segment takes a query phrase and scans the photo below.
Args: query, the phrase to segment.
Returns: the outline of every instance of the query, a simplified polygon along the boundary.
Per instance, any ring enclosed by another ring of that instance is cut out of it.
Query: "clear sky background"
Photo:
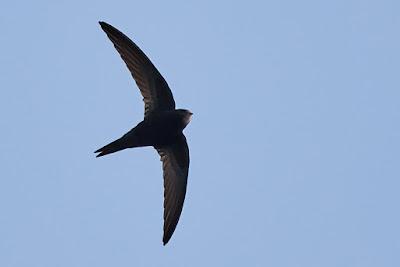
[[[1,3],[0,82],[1,161],[0,196],[0,267],[170,266],[302,266],[309,267],[400,266],[400,2],[396,0],[282,1],[20,1],[5,1]],[[95,158],[95,150],[121,136],[143,119],[144,106],[139,92],[124,63],[98,24],[99,20],[106,21],[126,34],[143,49],[170,85],[178,107],[190,109],[195,114],[185,131],[190,148],[191,162],[186,200],[180,222],[168,245],[162,246],[163,183],[161,162],[154,148],[129,149],[101,158]]]

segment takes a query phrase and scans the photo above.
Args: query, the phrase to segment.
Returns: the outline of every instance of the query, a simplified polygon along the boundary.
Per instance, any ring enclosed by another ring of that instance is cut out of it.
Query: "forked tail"
[[[124,138],[121,138],[117,140],[97,150],[95,153],[101,153],[96,156],[96,157],[100,157],[105,155],[119,151],[124,149],[127,148],[125,140],[121,140]]]

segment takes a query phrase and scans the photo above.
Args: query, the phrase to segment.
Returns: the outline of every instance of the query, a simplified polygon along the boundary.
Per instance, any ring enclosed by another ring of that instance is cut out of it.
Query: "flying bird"
[[[99,157],[128,148],[152,146],[156,149],[161,158],[163,167],[164,189],[164,210],[163,243],[165,246],[170,239],[176,227],[181,214],[186,192],[189,163],[189,151],[186,139],[182,131],[188,124],[193,114],[189,110],[183,109],[175,109],[175,102],[171,91],[166,81],[149,59],[136,44],[121,32],[112,26],[104,22],[99,22],[100,26],[105,32],[126,64],[142,95],[145,106],[144,111],[144,120],[120,138],[113,142],[95,151]]]

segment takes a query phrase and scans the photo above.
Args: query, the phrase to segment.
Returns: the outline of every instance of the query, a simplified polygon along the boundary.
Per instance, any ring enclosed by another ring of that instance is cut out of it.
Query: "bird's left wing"
[[[184,136],[182,132],[177,141],[172,145],[165,147],[155,147],[160,156],[163,163],[164,189],[164,230],[163,241],[164,245],[169,241],[177,225],[182,210],[186,192],[187,181],[189,165],[189,151],[185,136]]]
[[[112,42],[126,64],[131,73],[131,74],[139,88],[145,104],[145,117],[154,111],[173,110],[175,109],[175,104],[171,90],[169,88],[168,84],[149,59],[137,45],[124,34],[112,26],[104,22],[99,22],[102,28]]]

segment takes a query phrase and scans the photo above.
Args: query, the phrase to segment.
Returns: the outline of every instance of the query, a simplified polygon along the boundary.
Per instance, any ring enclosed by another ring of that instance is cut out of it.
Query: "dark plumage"
[[[95,153],[99,153],[97,157],[102,156],[128,148],[148,146],[153,146],[159,154],[163,163],[164,189],[164,229],[163,244],[165,245],[171,237],[177,225],[182,209],[185,197],[189,165],[189,151],[186,139],[182,132],[191,119],[192,115],[190,111],[183,109],[175,109],[175,104],[172,93],[166,81],[147,57],[136,44],[131,41],[128,37],[110,25],[104,22],[99,22],[102,28],[112,42],[126,64],[141,92],[145,106],[144,120],[131,130],[119,139],[97,150]]]

